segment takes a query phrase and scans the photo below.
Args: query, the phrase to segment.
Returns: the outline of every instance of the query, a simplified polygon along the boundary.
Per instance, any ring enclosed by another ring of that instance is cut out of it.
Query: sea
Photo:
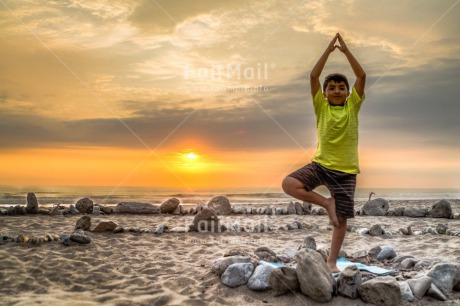
[[[172,197],[178,198],[182,205],[189,205],[206,204],[212,197],[220,195],[226,196],[232,204],[249,204],[253,205],[262,204],[277,204],[288,203],[296,200],[287,195],[280,189],[252,188],[226,189],[210,189],[182,190],[170,188],[138,187],[88,186],[0,186],[0,206],[23,205],[27,203],[27,193],[34,192],[40,205],[51,206],[56,204],[67,205],[74,204],[81,198],[88,197],[95,203],[109,205],[115,205],[121,202],[145,202],[159,204]],[[429,189],[421,188],[357,188],[355,195],[355,201],[361,201],[368,200],[371,192],[373,192],[372,198],[383,198],[389,200],[419,200],[442,199],[460,199],[460,189],[446,188]],[[325,196],[330,195],[326,188],[320,187],[316,191]]]

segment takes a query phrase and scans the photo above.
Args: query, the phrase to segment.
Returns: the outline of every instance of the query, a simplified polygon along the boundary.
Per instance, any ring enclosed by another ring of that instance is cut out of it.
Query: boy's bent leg
[[[333,229],[332,236],[330,252],[329,256],[327,260],[327,266],[331,272],[340,272],[336,265],[336,262],[338,258],[339,253],[343,243],[347,228],[347,219],[341,216],[338,216],[339,225]]]
[[[337,217],[336,211],[335,198],[326,198],[319,194],[315,192],[306,190],[302,182],[295,178],[289,176],[284,179],[282,183],[282,187],[285,193],[297,199],[315,204],[325,208],[327,212],[332,226],[337,227],[339,224]]]

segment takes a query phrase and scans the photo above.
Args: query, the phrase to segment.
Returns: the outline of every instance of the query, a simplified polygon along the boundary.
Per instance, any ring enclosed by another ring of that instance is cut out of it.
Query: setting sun
[[[186,157],[190,160],[194,160],[198,158],[198,157],[195,153],[191,152],[187,154]]]

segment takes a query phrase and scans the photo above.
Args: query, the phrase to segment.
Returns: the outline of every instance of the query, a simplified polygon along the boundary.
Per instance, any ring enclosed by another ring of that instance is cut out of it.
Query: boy
[[[326,209],[330,222],[333,227],[330,254],[327,260],[328,269],[332,272],[340,272],[335,264],[345,236],[347,225],[347,218],[354,218],[354,195],[356,184],[356,176],[359,172],[358,155],[358,113],[364,98],[364,91],[366,75],[363,69],[347,47],[341,36],[338,32],[312,70],[310,76],[311,91],[317,122],[318,146],[311,163],[290,174],[283,180],[282,187],[287,194],[300,200],[316,204]],[[356,77],[356,81],[350,93],[349,85],[346,77],[340,74],[327,75],[323,87],[324,93],[322,92],[319,79],[321,73],[329,56],[337,47],[346,57]],[[326,198],[312,190],[320,185],[325,185],[331,193],[331,198]]]

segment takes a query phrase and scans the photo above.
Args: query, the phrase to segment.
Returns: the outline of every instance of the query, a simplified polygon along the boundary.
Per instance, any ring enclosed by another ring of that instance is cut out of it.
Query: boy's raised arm
[[[339,34],[337,33],[329,44],[327,48],[322,55],[316,64],[313,68],[310,74],[310,78],[311,92],[312,96],[314,97],[320,88],[321,86],[319,78],[321,74],[327,60],[330,54],[334,51],[337,46],[335,46],[335,43],[339,37]]]
[[[337,46],[341,52],[345,54],[356,77],[356,81],[354,85],[356,91],[360,97],[362,97],[364,93],[365,84],[366,78],[366,74],[365,72],[359,63],[350,51],[339,33],[337,33],[336,37],[338,38],[339,42],[339,46]]]

